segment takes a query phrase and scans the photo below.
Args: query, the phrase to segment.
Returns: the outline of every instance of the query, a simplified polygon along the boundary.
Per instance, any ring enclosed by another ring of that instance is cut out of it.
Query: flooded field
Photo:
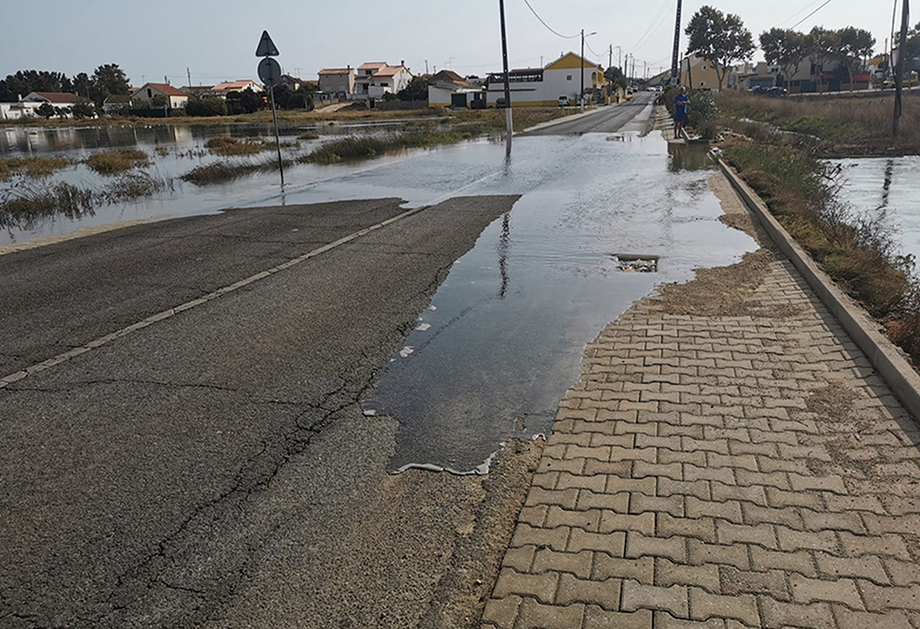
[[[840,198],[851,206],[857,214],[873,217],[881,216],[891,229],[891,233],[901,245],[902,253],[912,255],[920,261],[920,182],[916,175],[920,170],[920,155],[888,158],[865,158],[837,160],[832,161],[842,167]]]
[[[86,193],[93,201],[86,203],[63,203],[64,207],[0,216],[0,246],[125,221],[145,220],[216,212],[226,208],[281,202],[278,172],[263,173],[259,176],[243,177],[218,185],[199,186],[183,181],[181,177],[196,167],[220,162],[229,164],[266,163],[276,159],[271,125],[230,124],[211,126],[180,126],[53,128],[0,128],[0,160],[7,158],[54,157],[66,159],[66,165],[46,176],[34,177],[15,173],[4,181],[0,168],[0,204],[15,199],[33,199],[64,184]],[[283,129],[281,135],[282,152],[285,160],[293,160],[308,153],[328,139],[354,133],[377,134],[404,127],[410,122],[395,120],[381,123],[355,123]],[[289,190],[367,168],[367,164],[337,165],[333,167],[310,164],[298,164],[287,167],[285,174]],[[102,176],[85,163],[94,155],[127,149],[142,151],[148,160],[125,172]],[[206,146],[209,139],[227,136],[243,141],[261,141],[263,150],[251,155],[226,157],[218,155]],[[375,160],[374,167],[402,159],[406,156],[394,155]],[[142,194],[131,195],[132,187],[143,187]]]

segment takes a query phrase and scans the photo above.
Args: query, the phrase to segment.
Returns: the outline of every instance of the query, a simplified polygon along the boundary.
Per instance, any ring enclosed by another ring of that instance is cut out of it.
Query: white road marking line
[[[213,300],[256,282],[269,277],[278,272],[287,269],[402,219],[418,213],[431,206],[412,209],[371,226],[362,229],[286,262],[216,290],[204,296],[153,315],[122,329],[95,339],[59,355],[0,378],[0,390],[27,377],[68,361],[75,357],[142,329]]]

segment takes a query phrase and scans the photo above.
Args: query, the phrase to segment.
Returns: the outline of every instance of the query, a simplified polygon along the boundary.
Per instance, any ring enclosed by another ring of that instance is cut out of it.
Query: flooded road
[[[842,166],[842,185],[839,195],[857,214],[874,218],[882,216],[884,221],[891,229],[891,233],[901,246],[903,254],[912,255],[920,261],[920,182],[916,177],[920,164],[920,155],[888,158],[856,158],[831,161]]]
[[[686,146],[671,154],[658,133],[647,136],[594,134],[577,137],[536,137],[517,139],[511,163],[501,164],[501,147],[475,145],[430,156],[423,163],[442,176],[431,181],[437,189],[451,188],[472,177],[480,179],[462,189],[464,194],[522,194],[512,211],[486,228],[471,252],[459,259],[387,370],[366,407],[369,413],[390,415],[399,420],[398,451],[390,461],[393,471],[415,466],[442,468],[461,473],[486,471],[489,458],[510,435],[526,438],[548,431],[560,398],[578,377],[584,347],[611,320],[662,283],[691,280],[695,268],[731,264],[756,247],[748,237],[719,223],[720,205],[707,186],[710,170],[680,170],[675,164],[702,163],[701,155],[691,157]],[[398,189],[409,163],[348,178],[355,195],[406,194]],[[617,254],[659,259],[657,273],[621,272]],[[440,158],[460,165],[453,170],[437,167]],[[479,169],[491,164],[497,172],[481,176]],[[309,193],[321,199],[325,185]]]
[[[748,237],[719,223],[720,205],[706,184],[712,166],[698,149],[668,145],[657,132],[644,137],[635,130],[614,134],[538,135],[515,138],[512,160],[506,162],[503,143],[485,139],[429,150],[415,150],[366,162],[332,166],[298,165],[285,172],[289,183],[282,192],[273,173],[254,174],[226,184],[201,188],[188,184],[134,203],[105,209],[82,219],[57,218],[0,236],[0,244],[72,231],[89,225],[155,217],[213,213],[229,207],[245,208],[401,197],[406,207],[435,205],[455,196],[521,195],[511,211],[487,227],[471,251],[458,260],[387,369],[366,408],[368,414],[390,415],[399,421],[398,448],[390,463],[391,471],[422,465],[464,473],[487,470],[489,457],[511,436],[527,438],[548,431],[559,399],[577,378],[584,347],[611,320],[662,283],[688,281],[696,268],[729,265],[756,247]],[[132,137],[86,135],[68,150],[90,152],[96,146],[142,146],[154,153],[157,142],[174,142],[154,164],[169,176],[213,158],[201,149],[205,140],[228,130],[209,128],[171,139],[163,128],[130,131]],[[619,256],[658,260],[657,273],[633,272],[635,264],[622,269]],[[625,129],[645,127],[651,108],[633,107],[631,114],[639,123]],[[74,182],[86,175],[86,167],[79,164],[59,175]],[[370,235],[361,240],[370,247],[385,246],[386,235]],[[259,129],[235,129],[233,135],[244,137]]]

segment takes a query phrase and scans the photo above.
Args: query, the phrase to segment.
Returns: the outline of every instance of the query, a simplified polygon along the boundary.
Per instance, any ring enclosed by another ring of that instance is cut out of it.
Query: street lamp
[[[585,112],[584,93],[584,59],[585,37],[598,34],[594,32],[586,34],[582,28],[581,33],[581,77],[580,82],[581,90],[579,95],[581,103],[581,111]]]

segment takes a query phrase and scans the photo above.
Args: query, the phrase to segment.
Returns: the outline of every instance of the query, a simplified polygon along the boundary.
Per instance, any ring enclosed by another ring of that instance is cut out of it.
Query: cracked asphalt
[[[363,415],[359,404],[456,259],[471,248],[482,229],[514,205],[515,195],[452,199],[264,279],[0,389],[0,627],[474,627],[540,451],[533,445],[516,445],[503,453],[486,479],[409,472],[392,477],[384,471],[395,446],[395,421]],[[0,365],[5,376],[297,256],[401,212],[397,199],[244,210],[138,226],[0,257]]]

